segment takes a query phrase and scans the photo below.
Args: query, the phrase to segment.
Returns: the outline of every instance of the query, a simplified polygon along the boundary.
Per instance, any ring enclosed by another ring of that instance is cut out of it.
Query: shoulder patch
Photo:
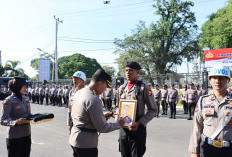
[[[8,103],[6,101],[3,105],[3,109],[9,108],[8,107]]]
[[[150,87],[147,87],[146,89],[148,93],[149,97],[150,96],[152,95],[152,91]]]
[[[196,112],[200,111],[198,109],[198,102],[196,105],[195,112]]]

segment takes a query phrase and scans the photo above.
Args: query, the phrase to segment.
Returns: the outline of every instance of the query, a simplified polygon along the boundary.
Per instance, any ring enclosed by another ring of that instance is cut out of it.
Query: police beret
[[[23,86],[24,85],[28,86],[28,83],[26,79],[22,77],[14,77],[14,79],[10,80],[8,83],[8,85],[11,91],[15,93],[19,93],[21,89]]]
[[[133,61],[127,61],[126,63],[126,67],[133,68],[131,69],[141,70],[141,67],[137,62]]]
[[[106,73],[103,69],[98,69],[94,74],[92,77],[92,78],[96,78],[98,80],[105,80],[107,84],[107,87],[111,88],[112,87],[111,83],[112,79],[110,75]]]

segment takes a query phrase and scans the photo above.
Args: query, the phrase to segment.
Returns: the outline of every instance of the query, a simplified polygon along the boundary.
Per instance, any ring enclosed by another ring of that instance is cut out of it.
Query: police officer
[[[131,125],[128,126],[128,128],[121,128],[120,130],[119,141],[119,148],[122,157],[142,157],[144,154],[146,150],[146,126],[148,122],[152,120],[157,113],[157,104],[156,104],[150,87],[143,82],[138,80],[137,79],[141,69],[140,65],[136,62],[132,61],[128,61],[126,64],[126,68],[125,75],[128,82],[124,84],[119,87],[119,98],[118,100],[122,99],[137,100],[137,106],[135,123]],[[147,108],[147,112],[145,114],[145,104]]]
[[[26,117],[30,115],[30,106],[29,99],[25,96],[24,95],[27,89],[28,84],[26,79],[21,77],[14,77],[14,79],[10,80],[8,84],[10,89],[13,93],[11,96],[7,97],[3,103],[2,107],[1,120],[1,125],[8,126],[7,132],[6,143],[8,154],[9,157],[29,157],[30,155],[31,143],[31,129],[30,124],[28,124],[25,118]]]
[[[84,86],[84,82],[86,81],[86,77],[85,73],[81,71],[78,71],[74,73],[72,77],[73,84],[74,86],[73,90],[70,91],[69,96],[68,112],[67,117],[67,123],[68,129],[70,132],[73,125],[72,119],[71,118],[71,114],[73,102],[74,98],[73,100],[74,95],[77,91],[82,89]]]
[[[57,102],[58,106],[61,106],[62,108],[62,103],[63,91],[63,87],[64,86],[60,85],[57,92]]]
[[[191,118],[192,112],[194,112],[194,108],[195,110],[198,95],[196,89],[194,89],[194,84],[192,83],[191,82],[190,87],[187,91],[187,95],[186,99],[188,104],[189,110],[189,118],[186,120],[192,120],[192,116]]]
[[[48,84],[47,83],[45,90],[45,95],[46,105],[48,105],[49,101],[49,97],[50,89]]]
[[[51,89],[50,92],[50,103],[54,105],[55,105],[55,96],[54,98],[55,86],[57,85],[53,84]]]
[[[178,92],[175,88],[175,86],[176,85],[172,84],[171,89],[168,90],[167,101],[169,103],[170,109],[171,114],[170,119],[174,118],[175,120],[176,118],[176,104],[178,103],[179,99]]]
[[[191,153],[191,157],[231,157],[232,151],[232,119],[231,121],[232,113],[232,105],[231,107],[232,98],[230,93],[228,93],[226,89],[231,77],[229,68],[222,65],[218,65],[213,67],[210,71],[209,76],[209,81],[214,91],[210,94],[202,96],[199,100],[194,116],[192,132],[190,137],[189,150]]]
[[[40,85],[36,84],[35,91],[35,96],[37,104],[39,104],[39,86]]]
[[[209,92],[205,89],[203,83],[201,86],[201,91],[200,96],[207,95],[208,93]]]
[[[40,103],[42,106],[43,103],[45,92],[43,85],[41,83],[39,90],[39,97]]]
[[[163,89],[161,91],[161,103],[163,112],[162,115],[167,115],[168,105],[167,101],[166,103],[167,93],[168,95],[167,85],[163,85]]]
[[[102,103],[98,96],[106,90],[106,88],[111,88],[111,76],[107,74],[104,70],[97,70],[92,77],[90,84],[81,90],[78,91],[74,96],[73,104],[71,113],[73,122],[73,128],[72,126],[69,142],[73,150],[74,157],[98,157],[98,151],[97,147],[98,143],[98,134],[97,132],[101,133],[105,133],[113,131],[118,129],[125,124],[126,118],[122,119],[115,123],[107,123],[106,118],[109,118],[112,113],[106,113],[104,116],[103,113]]]
[[[182,90],[181,97],[181,101],[183,105],[184,113],[184,114],[188,114],[188,105],[186,101],[187,95],[187,87],[186,85],[183,92]]]
[[[105,92],[104,93],[104,99],[106,106],[107,110],[110,111],[112,107],[112,103],[114,96],[113,89],[111,88],[107,88]]]
[[[158,107],[158,111],[157,118],[159,117],[160,107],[161,93],[161,89],[160,91],[158,83],[155,87],[155,89],[153,91],[155,101]]]
[[[32,86],[32,92],[31,90],[32,96],[32,102],[35,103],[36,101],[36,97],[35,88],[33,84]]]

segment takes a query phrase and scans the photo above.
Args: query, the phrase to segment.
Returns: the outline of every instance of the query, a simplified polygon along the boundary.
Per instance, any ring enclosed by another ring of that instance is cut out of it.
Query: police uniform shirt
[[[109,100],[107,99],[113,100],[114,97],[113,90],[112,88],[107,88],[105,92],[104,93],[104,99],[106,99]]]
[[[160,101],[161,99],[161,91],[158,89],[159,90],[155,89],[153,91],[154,98],[156,102]]]
[[[187,89],[187,99],[186,97],[187,103],[196,103],[198,95],[197,92],[197,90],[193,89]]]
[[[231,96],[228,95],[225,97],[219,102],[213,93],[208,95],[202,96],[202,107],[200,108],[199,101],[196,108],[193,121],[193,126],[191,136],[190,135],[189,151],[193,153],[199,153],[200,149],[201,135],[203,134],[208,137],[210,138],[214,132],[215,132],[219,125],[220,125],[226,121],[229,115],[232,111],[232,100]],[[216,136],[215,140],[226,141],[232,141],[232,120],[230,120],[230,121],[220,133]]]
[[[166,89],[161,89],[161,98],[162,102],[164,100],[166,100],[168,92],[168,90]]]
[[[31,135],[31,129],[30,124],[16,125],[16,120],[20,118],[24,118],[30,115],[30,106],[29,99],[25,96],[23,94],[22,99],[22,101],[18,99],[15,95],[16,94],[12,94],[12,95],[8,97],[3,101],[1,117],[1,125],[8,126],[7,131],[7,136],[6,138],[12,139],[19,138]]]
[[[87,86],[86,87],[78,91],[74,96],[72,110],[71,114],[73,122],[73,126],[71,130],[70,139],[69,137],[69,142],[73,147],[82,148],[96,148],[98,144],[98,136],[97,132],[92,132],[82,131],[77,127],[82,127],[90,129],[95,129],[99,132],[101,133],[105,133],[113,131],[120,128],[120,124],[118,122],[114,123],[107,123],[106,119],[103,114],[103,110],[102,103],[97,95],[95,95],[91,88]]]
[[[73,100],[73,98],[75,94],[78,90],[75,88],[74,89],[70,91],[69,96],[68,108],[67,121],[67,126],[71,126],[72,125],[71,112],[74,98]]]
[[[207,90],[203,89],[201,91],[201,95],[199,96],[207,95]]]
[[[35,87],[35,93],[38,94],[39,94],[39,87]]]
[[[185,91],[186,90],[182,91],[181,95],[181,99],[182,101],[186,101],[187,95],[187,90]]]
[[[142,83],[140,90],[139,98],[138,98],[136,115],[140,117],[141,118],[137,121],[140,122],[145,126],[147,125],[147,123],[153,119],[156,114],[157,116],[158,109],[157,105],[154,99],[154,96],[149,86],[144,83]],[[122,94],[121,93],[122,88],[126,85],[122,85],[119,89],[119,93],[121,94],[120,99],[126,99],[133,100],[137,100],[136,97],[136,85],[134,85],[129,91],[128,84],[125,88]],[[145,105],[147,106],[147,110],[146,114],[144,114],[145,110]]]
[[[178,91],[175,89],[169,89],[168,92],[167,98],[167,102],[170,102],[168,103],[173,102],[178,102],[179,100]]]
[[[31,92],[34,96],[36,93],[35,88],[32,88]]]
[[[45,90],[45,94],[49,94],[49,87],[46,87]]]
[[[57,92],[57,95],[62,96],[63,96],[63,89],[61,88],[59,88]]]
[[[44,95],[44,88],[42,87],[39,88],[39,93],[40,95]]]

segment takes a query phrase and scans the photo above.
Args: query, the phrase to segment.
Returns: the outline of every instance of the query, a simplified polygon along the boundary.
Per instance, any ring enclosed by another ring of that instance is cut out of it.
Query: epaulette
[[[206,94],[208,95],[204,95],[200,97],[196,106],[195,112],[199,112],[197,113],[202,117],[203,117],[202,112],[202,102],[203,98],[213,95],[211,94]]]

